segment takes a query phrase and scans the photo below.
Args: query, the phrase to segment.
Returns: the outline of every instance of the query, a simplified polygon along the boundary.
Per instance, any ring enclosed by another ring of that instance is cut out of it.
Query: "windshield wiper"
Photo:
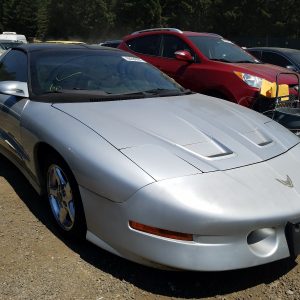
[[[66,90],[64,89],[45,92],[39,95],[33,96],[33,100],[44,102],[57,103],[84,102],[101,102],[110,101],[127,100],[131,100],[145,98],[159,97],[176,96],[189,94],[194,93],[189,90],[184,89],[180,90],[162,89],[158,88],[149,90],[129,93],[123,93],[115,94],[99,90],[92,90],[78,89]]]
[[[183,90],[165,89],[159,88],[155,88],[157,89],[146,90],[142,92],[146,95],[146,96],[150,94],[152,96],[166,97],[167,96],[174,96],[188,94],[193,93],[189,90],[183,89]]]
[[[52,91],[45,91],[41,93],[41,95],[46,94],[54,94],[58,93],[59,94],[64,92],[61,90],[54,90]]]
[[[41,94],[84,94],[89,94],[96,95],[94,94],[103,95],[107,95],[112,94],[107,92],[106,92],[102,90],[91,90],[79,88],[75,88],[71,89],[63,89],[50,91],[46,91]]]
[[[55,103],[90,102],[102,102],[109,101],[126,100],[146,98],[148,96],[142,92],[123,94],[114,94],[99,90],[87,90],[83,89],[81,90],[65,90],[53,91],[45,92],[41,94],[33,96],[32,99],[37,101]]]

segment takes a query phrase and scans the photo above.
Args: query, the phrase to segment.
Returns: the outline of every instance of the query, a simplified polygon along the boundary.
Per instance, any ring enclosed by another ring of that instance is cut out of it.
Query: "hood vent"
[[[254,144],[260,147],[264,147],[273,143],[273,140],[268,136],[260,131],[256,129],[256,130],[242,134],[245,138]]]
[[[187,145],[184,145],[184,148],[200,156],[205,159],[212,160],[220,159],[230,157],[234,155],[233,151],[232,151],[224,145],[211,137],[210,136],[209,141]]]

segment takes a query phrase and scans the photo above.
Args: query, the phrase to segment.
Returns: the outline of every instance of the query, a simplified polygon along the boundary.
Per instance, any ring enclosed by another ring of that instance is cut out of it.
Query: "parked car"
[[[52,44],[27,44],[8,50],[0,59],[0,151],[20,169],[39,194],[45,194],[49,205],[49,215],[59,230],[68,237],[86,238],[93,243],[117,255],[149,266],[191,270],[226,270],[254,266],[296,255],[300,252],[299,236],[300,208],[300,140],[281,125],[254,111],[230,102],[187,91],[161,72],[138,57],[120,50],[97,46]]]
[[[116,48],[120,45],[120,43],[123,41],[121,40],[110,40],[102,42],[98,45],[109,47]]]
[[[159,28],[137,31],[125,37],[119,48],[132,53],[155,66],[173,78],[183,86],[197,92],[219,97],[252,108],[260,94],[260,90],[263,78],[271,83],[276,81],[276,75],[280,72],[286,72],[286,69],[273,65],[263,64],[257,59],[235,44],[219,35],[210,33],[184,32],[180,30],[172,28]],[[279,84],[288,84],[290,88],[289,94],[296,94],[298,86],[297,79],[293,76],[284,75],[280,77]]]
[[[23,43],[23,42],[12,40],[0,40],[0,45],[1,49],[7,50],[11,48],[19,45]]]
[[[4,33],[0,34],[0,40],[5,40],[18,42],[23,43],[27,43],[27,40],[25,36],[26,35],[18,34],[15,32],[2,32]]]
[[[261,61],[265,63],[277,65],[294,71],[298,73],[300,73],[300,50],[294,49],[285,48],[271,47],[256,47],[252,48],[247,48],[247,51],[255,57]]]

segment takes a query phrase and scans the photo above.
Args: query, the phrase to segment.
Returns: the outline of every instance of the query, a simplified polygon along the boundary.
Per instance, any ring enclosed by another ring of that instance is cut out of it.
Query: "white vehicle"
[[[25,35],[18,34],[15,32],[2,32],[4,33],[0,34],[0,40],[4,40],[17,41],[24,43],[27,43],[27,39],[26,39]]]

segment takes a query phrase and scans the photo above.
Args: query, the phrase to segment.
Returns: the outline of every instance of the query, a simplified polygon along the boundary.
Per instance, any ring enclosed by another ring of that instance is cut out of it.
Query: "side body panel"
[[[64,158],[74,174],[78,183],[86,188],[95,192],[104,197],[117,202],[120,202],[125,200],[142,187],[155,181],[133,162],[127,159],[124,155],[95,132],[79,121],[63,112],[53,107],[48,103],[29,102],[24,111],[22,118],[21,131],[24,149],[30,158],[27,163],[27,168],[40,180],[39,176],[40,172],[36,158],[36,153],[39,143],[44,143],[50,145]],[[42,153],[42,159],[48,155],[48,153]]]

